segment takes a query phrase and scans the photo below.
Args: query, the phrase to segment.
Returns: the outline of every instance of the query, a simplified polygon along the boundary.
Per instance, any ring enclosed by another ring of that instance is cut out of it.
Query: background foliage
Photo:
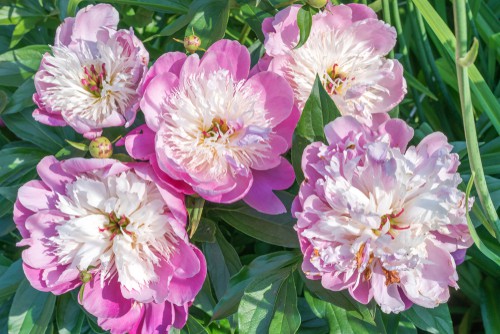
[[[266,216],[241,203],[223,206],[206,204],[199,227],[193,238],[207,257],[208,276],[203,288],[190,310],[190,317],[182,333],[388,333],[464,333],[475,332],[498,333],[500,326],[500,265],[499,222],[490,222],[477,199],[471,217],[477,235],[476,244],[468,251],[465,263],[458,267],[460,291],[453,291],[449,304],[428,310],[417,306],[398,315],[384,315],[375,304],[361,305],[344,292],[335,293],[322,288],[320,282],[306,280],[300,271],[301,255],[293,226],[295,222],[291,215]],[[74,15],[77,9],[96,2],[106,2],[115,6],[121,14],[120,28],[133,26],[138,37],[144,41],[153,61],[164,52],[183,49],[183,45],[173,40],[195,33],[201,37],[204,49],[222,37],[238,40],[250,49],[254,65],[263,53],[261,21],[295,1],[277,0],[119,0],[96,1],[66,0],[0,0],[0,113],[6,127],[0,127],[0,333],[102,333],[91,316],[85,313],[77,303],[75,293],[58,296],[34,290],[27,281],[22,270],[19,249],[14,246],[21,239],[12,222],[12,210],[19,185],[37,177],[35,166],[42,157],[53,154],[60,158],[85,155],[65,141],[83,142],[82,137],[69,128],[50,128],[32,120],[34,84],[32,78],[43,54],[53,42],[55,30],[65,17]],[[392,55],[403,63],[408,87],[407,97],[393,113],[415,127],[414,144],[433,131],[443,131],[461,158],[460,172],[466,184],[472,174],[466,148],[455,62],[452,4],[444,0],[376,0],[368,3],[385,21],[395,26],[398,33],[398,43]],[[487,183],[496,210],[500,204],[500,0],[471,0],[466,3],[468,46],[475,37],[479,42],[478,55],[468,74],[480,149]],[[321,107],[329,103],[322,98],[321,88],[317,86],[308,103],[307,120],[303,117],[297,130],[290,158],[296,167],[303,147],[319,134],[314,131],[333,118],[335,113],[321,114]],[[279,194],[288,208],[298,188],[298,184]],[[110,139],[122,134],[121,129],[107,129],[105,133]]]

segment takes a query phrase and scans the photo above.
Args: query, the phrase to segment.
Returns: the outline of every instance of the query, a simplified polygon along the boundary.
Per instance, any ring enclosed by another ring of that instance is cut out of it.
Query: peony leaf
[[[45,52],[49,51],[49,47],[45,45],[32,45],[10,51],[8,51],[0,55],[0,85],[15,87],[17,87],[23,83],[26,79],[34,75],[38,69],[42,57]]]
[[[56,312],[56,320],[58,329],[60,334],[76,334],[80,333],[83,323],[85,319],[85,313],[81,309],[79,305],[75,302],[70,293],[65,294],[58,297]]]
[[[23,280],[19,286],[16,293],[10,310],[8,322],[8,330],[9,334],[21,334],[44,333],[47,328],[49,323],[52,319],[52,315],[54,310],[56,298],[52,293],[38,291],[33,288],[27,280]]]
[[[229,16],[229,1],[219,0],[194,0],[189,7],[189,14],[192,18],[185,31],[185,37],[189,36],[193,34],[193,31],[201,40],[201,48],[206,49],[212,44],[223,37],[225,33]]]
[[[300,33],[300,37],[298,42],[294,49],[300,48],[307,40],[310,34],[311,29],[312,25],[312,18],[314,11],[312,7],[308,5],[303,5],[299,10],[297,14],[297,22],[299,29]]]
[[[428,332],[436,334],[451,334],[454,332],[450,313],[447,304],[441,304],[433,309],[424,308],[415,304],[409,309],[401,313],[407,318],[417,327]]]
[[[269,331],[271,333],[281,334],[295,333],[301,325],[301,317],[297,305],[297,293],[293,275],[290,275],[280,290],[276,299],[274,314],[270,324]]]
[[[245,289],[255,278],[264,274],[267,274],[277,269],[292,265],[300,259],[300,257],[296,252],[281,251],[257,257],[248,266],[244,266],[239,272],[239,273],[232,277],[229,283],[229,286],[225,293],[214,308],[213,319],[221,319],[230,315],[237,311],[239,302],[243,295]]]

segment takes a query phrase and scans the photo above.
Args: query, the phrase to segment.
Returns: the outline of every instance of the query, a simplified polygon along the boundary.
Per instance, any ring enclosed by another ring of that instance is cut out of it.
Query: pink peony
[[[201,288],[206,275],[206,264],[203,256],[197,248],[190,244],[185,230],[186,212],[182,196],[171,189],[169,185],[159,179],[147,163],[123,163],[109,159],[88,159],[76,158],[61,162],[51,156],[43,159],[37,168],[42,181],[31,181],[20,188],[14,211],[14,219],[23,239],[18,245],[27,247],[22,254],[24,270],[29,281],[36,289],[61,294],[85,284],[81,302],[86,310],[97,317],[99,325],[113,333],[163,333],[172,325],[180,329],[186,322],[188,308]]]
[[[126,144],[129,152],[134,158],[147,158],[153,155],[157,165],[168,177],[186,183],[203,198],[213,202],[228,203],[242,199],[257,210],[273,214],[287,211],[280,200],[273,194],[272,190],[288,188],[294,181],[294,172],[289,162],[281,156],[289,149],[294,128],[298,120],[298,110],[293,108],[293,93],[286,81],[275,73],[260,71],[249,78],[250,56],[248,50],[236,41],[222,40],[212,45],[201,59],[195,54],[188,56],[178,52],[167,53],[158,59],[146,75],[144,96],[141,102],[141,108],[144,112],[148,128],[144,127]],[[155,149],[154,153],[148,144],[154,141]]]
[[[320,279],[325,288],[335,291],[348,289],[353,298],[364,304],[374,298],[384,312],[400,312],[415,304],[431,308],[449,300],[449,286],[457,288],[456,265],[462,262],[467,248],[472,244],[466,220],[465,194],[456,188],[462,181],[457,171],[458,155],[450,153],[451,148],[442,132],[428,135],[417,147],[407,145],[414,131],[401,120],[388,120],[387,114],[374,115],[371,129],[349,116],[340,117],[324,128],[329,145],[318,142],[311,144],[305,149],[302,162],[305,178],[292,209],[298,220],[296,227],[304,255],[303,270],[309,279]]]
[[[90,5],[78,12],[75,18],[68,18],[57,28],[55,44],[52,48],[52,55],[48,53],[44,55],[39,69],[35,76],[36,91],[33,98],[38,107],[32,115],[39,122],[54,126],[71,126],[78,132],[91,139],[100,135],[103,127],[128,126],[134,122],[140,99],[139,89],[149,62],[149,56],[142,43],[134,35],[132,30],[116,30],[119,19],[118,13],[112,6],[105,4]]]
[[[300,6],[296,4],[277,13],[275,17],[265,19],[263,23],[266,53],[273,60],[264,59],[262,66],[285,77],[292,87],[298,107],[302,110],[309,96],[317,74],[327,91],[342,114],[355,116],[359,120],[369,124],[373,113],[387,112],[396,106],[403,98],[406,92],[406,83],[403,77],[403,68],[397,60],[388,59],[384,57],[396,44],[396,30],[378,19],[374,11],[365,5],[353,4],[334,6],[329,3],[324,10],[314,15],[309,38],[303,46],[295,49],[299,39],[299,29],[297,23],[297,16]]]

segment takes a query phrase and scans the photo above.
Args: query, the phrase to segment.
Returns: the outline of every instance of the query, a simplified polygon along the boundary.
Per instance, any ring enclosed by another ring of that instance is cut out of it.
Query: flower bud
[[[321,8],[327,5],[328,0],[307,0],[307,4],[312,7],[315,8]]]
[[[110,158],[113,153],[113,147],[111,142],[105,137],[98,137],[94,139],[93,139],[90,144],[89,146],[89,150],[92,157],[97,158]]]
[[[92,274],[87,271],[88,270],[84,270],[80,272],[79,277],[82,283],[88,283],[92,278]]]
[[[184,42],[183,43],[186,50],[191,54],[195,53],[199,48],[201,44],[201,39],[197,36],[194,33],[193,35],[187,36],[184,38]]]

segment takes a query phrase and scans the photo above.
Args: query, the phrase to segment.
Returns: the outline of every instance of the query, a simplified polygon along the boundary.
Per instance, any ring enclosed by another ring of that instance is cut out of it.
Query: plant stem
[[[461,107],[464,124],[465,135],[471,170],[475,173],[474,183],[476,187],[479,199],[489,221],[493,226],[497,239],[499,239],[500,235],[497,223],[499,218],[490,196],[486,182],[480,154],[471,99],[471,94],[469,84],[467,65],[462,66],[459,61],[467,52],[467,32],[466,9],[466,0],[454,0],[453,5],[456,41],[456,67]]]

